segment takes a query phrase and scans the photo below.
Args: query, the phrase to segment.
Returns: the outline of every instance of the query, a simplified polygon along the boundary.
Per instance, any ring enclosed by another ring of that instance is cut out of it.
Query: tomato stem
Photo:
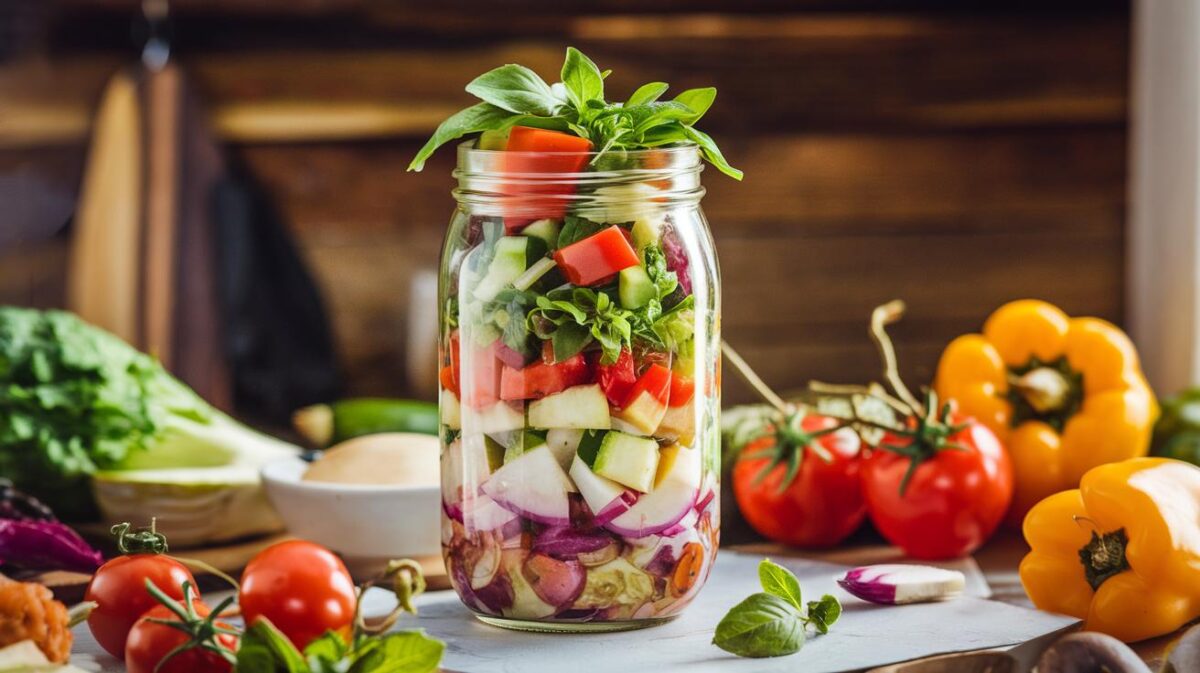
[[[158,555],[165,554],[168,550],[167,537],[156,530],[156,518],[152,518],[148,528],[131,532],[132,526],[129,522],[122,522],[111,527],[110,532],[115,538],[115,542],[120,553],[125,555],[132,554],[153,554]]]
[[[726,341],[722,340],[721,345],[722,352],[746,383],[752,387],[761,397],[782,414],[786,415],[791,413],[795,410],[795,406],[786,402],[765,383],[741,356]]]
[[[897,322],[904,314],[906,306],[902,300],[896,299],[875,308],[871,314],[870,333],[877,346],[884,364],[884,378],[908,408],[904,415],[917,415],[922,406],[900,377],[894,345],[886,331],[886,326]]]

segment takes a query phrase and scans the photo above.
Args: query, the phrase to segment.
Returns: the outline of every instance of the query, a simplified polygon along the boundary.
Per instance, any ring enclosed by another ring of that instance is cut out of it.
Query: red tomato
[[[943,559],[963,556],[976,550],[991,536],[1004,516],[1012,498],[1013,478],[1010,459],[997,438],[986,426],[953,414],[948,421],[954,425],[965,423],[964,428],[945,440],[966,450],[946,448],[929,452],[914,472],[902,495],[901,484],[911,462],[910,458],[882,448],[873,452],[863,465],[862,480],[871,518],[882,535],[910,556],[919,559]],[[913,439],[889,434],[881,441],[881,447],[910,445]]]
[[[603,364],[599,352],[594,355],[594,367],[596,381],[604,391],[609,402],[613,406],[618,408],[624,403],[630,390],[637,380],[632,353],[628,350],[622,350],[616,361],[610,365]]]
[[[690,402],[694,394],[695,384],[694,379],[677,373],[672,373],[668,402],[668,406],[673,407],[678,407],[683,406]]]
[[[628,393],[623,407],[628,406],[645,392],[662,405],[667,405],[670,392],[672,374],[669,369],[659,364],[652,364],[642,375],[632,387]]]
[[[464,355],[458,380],[462,390],[461,401],[474,409],[483,409],[492,405],[500,399],[500,384],[502,364],[495,353],[498,341],[485,348],[472,347],[463,349],[460,355]]]
[[[261,616],[267,618],[301,650],[311,641],[330,630],[348,635],[354,615],[356,596],[353,580],[342,561],[326,548],[304,540],[291,540],[276,544],[260,552],[247,566],[241,578],[239,601],[246,624],[250,625]]]
[[[166,594],[177,600],[183,600],[182,583],[189,582],[195,587],[195,581],[191,572],[179,562],[165,556],[153,554],[134,554],[113,558],[97,570],[87,587],[84,600],[96,602],[97,606],[88,617],[88,626],[96,640],[107,652],[118,658],[123,658],[126,648],[126,641],[131,629],[141,616],[160,603],[145,589],[145,580],[149,579]]]
[[[511,129],[503,158],[504,172],[516,174],[549,174],[582,172],[592,145],[587,139],[556,131],[517,126]],[[511,235],[536,219],[562,217],[569,204],[568,195],[575,193],[575,184],[560,180],[528,180],[501,185],[500,190],[506,195],[517,197],[505,217],[505,232]]]
[[[754,452],[774,445],[774,437],[764,437],[747,445],[733,468],[733,490],[740,512],[757,532],[774,541],[801,547],[829,547],[837,544],[859,528],[866,516],[866,505],[860,486],[860,443],[857,436],[847,430],[817,437],[814,441],[828,453],[830,458],[827,463],[810,444],[805,447],[799,470],[790,484],[780,489],[788,468],[786,460],[772,469],[761,482],[754,482],[771,461],[770,457],[754,457]],[[811,432],[837,426],[837,420],[825,416],[807,415],[801,423],[801,430]]]
[[[506,366],[502,369],[500,388],[500,399],[508,401],[513,400],[536,399],[561,391],[569,387],[586,383],[590,377],[590,372],[583,354],[577,354],[560,363],[548,363],[538,360],[520,369],[515,369]]]
[[[139,618],[130,632],[123,656],[128,673],[219,673],[231,671],[233,666],[217,653],[199,648],[192,648],[174,656],[159,668],[159,663],[175,648],[188,641],[188,636],[176,628],[150,621],[156,619],[178,621],[179,617],[164,605],[159,604]],[[219,643],[233,651],[237,649],[237,639],[230,635],[222,634],[217,636]],[[197,601],[192,604],[200,617],[207,617],[211,610],[202,603]],[[219,622],[223,626],[229,626]]]
[[[460,384],[460,355],[459,350],[461,346],[457,329],[450,336],[448,348],[449,352],[442,355],[441,360],[444,364],[439,373],[439,381],[443,389],[452,391],[456,397],[461,397]]]
[[[623,269],[637,265],[640,259],[618,225],[614,225],[590,236],[555,251],[553,256],[556,263],[570,283],[582,286],[595,284],[613,276]]]

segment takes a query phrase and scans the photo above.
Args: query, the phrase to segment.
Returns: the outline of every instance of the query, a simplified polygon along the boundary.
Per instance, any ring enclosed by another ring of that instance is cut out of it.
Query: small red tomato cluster
[[[857,530],[868,515],[881,535],[912,558],[930,560],[953,558],[972,553],[991,537],[1004,517],[1013,496],[1013,469],[1009,456],[994,433],[978,421],[958,414],[951,404],[940,404],[932,390],[923,402],[916,399],[899,379],[893,348],[883,327],[898,318],[902,307],[890,304],[879,307],[872,317],[872,330],[885,364],[885,376],[897,397],[867,387],[837,386],[856,391],[845,395],[850,418],[838,418],[800,410],[787,414],[781,409],[742,448],[733,470],[733,491],[742,515],[755,530],[769,539],[800,547],[831,547]],[[892,422],[878,423],[857,416],[857,400],[867,396],[884,405]],[[874,430],[870,443],[862,442],[850,428]]]
[[[95,574],[86,591],[85,600],[97,603],[88,619],[89,628],[99,644],[109,653],[124,661],[129,673],[189,673],[200,671],[219,673],[231,671],[237,640],[226,625],[212,619],[210,607],[191,594],[196,579],[183,563],[162,553],[131,553],[109,560]],[[247,625],[262,617],[268,619],[300,649],[328,630],[349,635],[354,617],[356,595],[354,582],[341,560],[326,548],[307,541],[295,540],[278,543],[262,551],[248,564],[240,580],[237,600]],[[181,624],[215,624],[214,640],[217,647],[192,647],[170,655],[190,640],[183,629],[165,623],[179,618]],[[191,607],[169,606],[148,589],[151,583],[158,593],[177,602],[191,601]]]

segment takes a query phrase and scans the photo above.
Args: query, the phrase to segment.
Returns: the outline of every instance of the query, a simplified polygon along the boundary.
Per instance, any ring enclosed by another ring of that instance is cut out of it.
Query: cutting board
[[[200,561],[236,577],[249,561],[262,550],[271,545],[292,538],[284,533],[270,536],[240,541],[225,545],[172,551],[173,556]],[[69,604],[82,600],[87,585],[91,578],[91,574],[62,571],[53,571],[30,577],[24,577],[20,579],[36,581],[50,587],[57,599]],[[416,559],[421,565],[430,590],[447,589],[450,585],[441,556],[430,556]],[[202,590],[219,590],[228,587],[220,578],[192,569]],[[350,567],[357,582],[366,579],[373,569]]]
[[[843,594],[833,580],[849,567],[805,559],[776,559],[797,573],[807,597],[833,592],[844,602],[844,615],[827,636],[813,636],[797,655],[772,659],[738,659],[710,645],[714,627],[728,609],[758,588],[756,567],[762,555],[722,551],[705,589],[682,616],[669,624],[643,630],[608,634],[540,634],[509,631],[485,625],[474,618],[451,591],[428,593],[418,599],[419,617],[402,617],[397,628],[420,627],[447,642],[443,671],[462,673],[557,673],[585,662],[588,673],[626,673],[630,671],[686,670],[690,673],[794,673],[839,673],[864,669],[944,652],[1013,647],[1023,642],[1072,627],[1076,620],[969,596],[946,602],[904,606],[873,606]],[[74,661],[91,671],[121,672],[120,663],[102,653],[86,629],[77,629]],[[394,598],[382,590],[371,590],[364,607],[367,616],[385,613],[394,603]]]

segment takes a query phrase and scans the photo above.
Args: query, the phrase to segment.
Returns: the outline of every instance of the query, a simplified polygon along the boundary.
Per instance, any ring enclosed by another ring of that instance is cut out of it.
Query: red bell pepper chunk
[[[694,397],[695,383],[691,377],[683,376],[677,373],[673,373],[671,380],[668,407],[680,407],[686,405]]]
[[[562,132],[519,126],[510,129],[506,150],[512,153],[503,157],[504,172],[516,174],[582,173],[592,146],[587,139]],[[519,198],[512,199],[510,211],[505,217],[506,234],[514,234],[536,219],[563,217],[570,200],[562,197],[575,193],[575,185],[565,181],[535,181],[506,183],[499,188],[503,194]]]
[[[538,360],[520,369],[504,366],[501,374],[500,391],[500,398],[507,401],[516,400],[537,399],[589,381],[590,372],[583,354],[577,354],[562,362]]]
[[[636,265],[640,262],[637,255],[617,224],[586,238],[559,249],[554,254],[555,261],[570,283],[581,286],[592,285],[616,274],[623,269]]]
[[[604,391],[609,402],[612,406],[620,408],[628,396],[629,391],[637,380],[633,357],[629,350],[622,350],[617,360],[612,364],[602,364],[600,353],[596,353],[594,363],[595,380]]]
[[[657,401],[666,407],[668,402],[671,386],[672,375],[670,369],[658,364],[653,364],[646,370],[629,391],[623,407],[633,403],[644,392],[649,394]]]

